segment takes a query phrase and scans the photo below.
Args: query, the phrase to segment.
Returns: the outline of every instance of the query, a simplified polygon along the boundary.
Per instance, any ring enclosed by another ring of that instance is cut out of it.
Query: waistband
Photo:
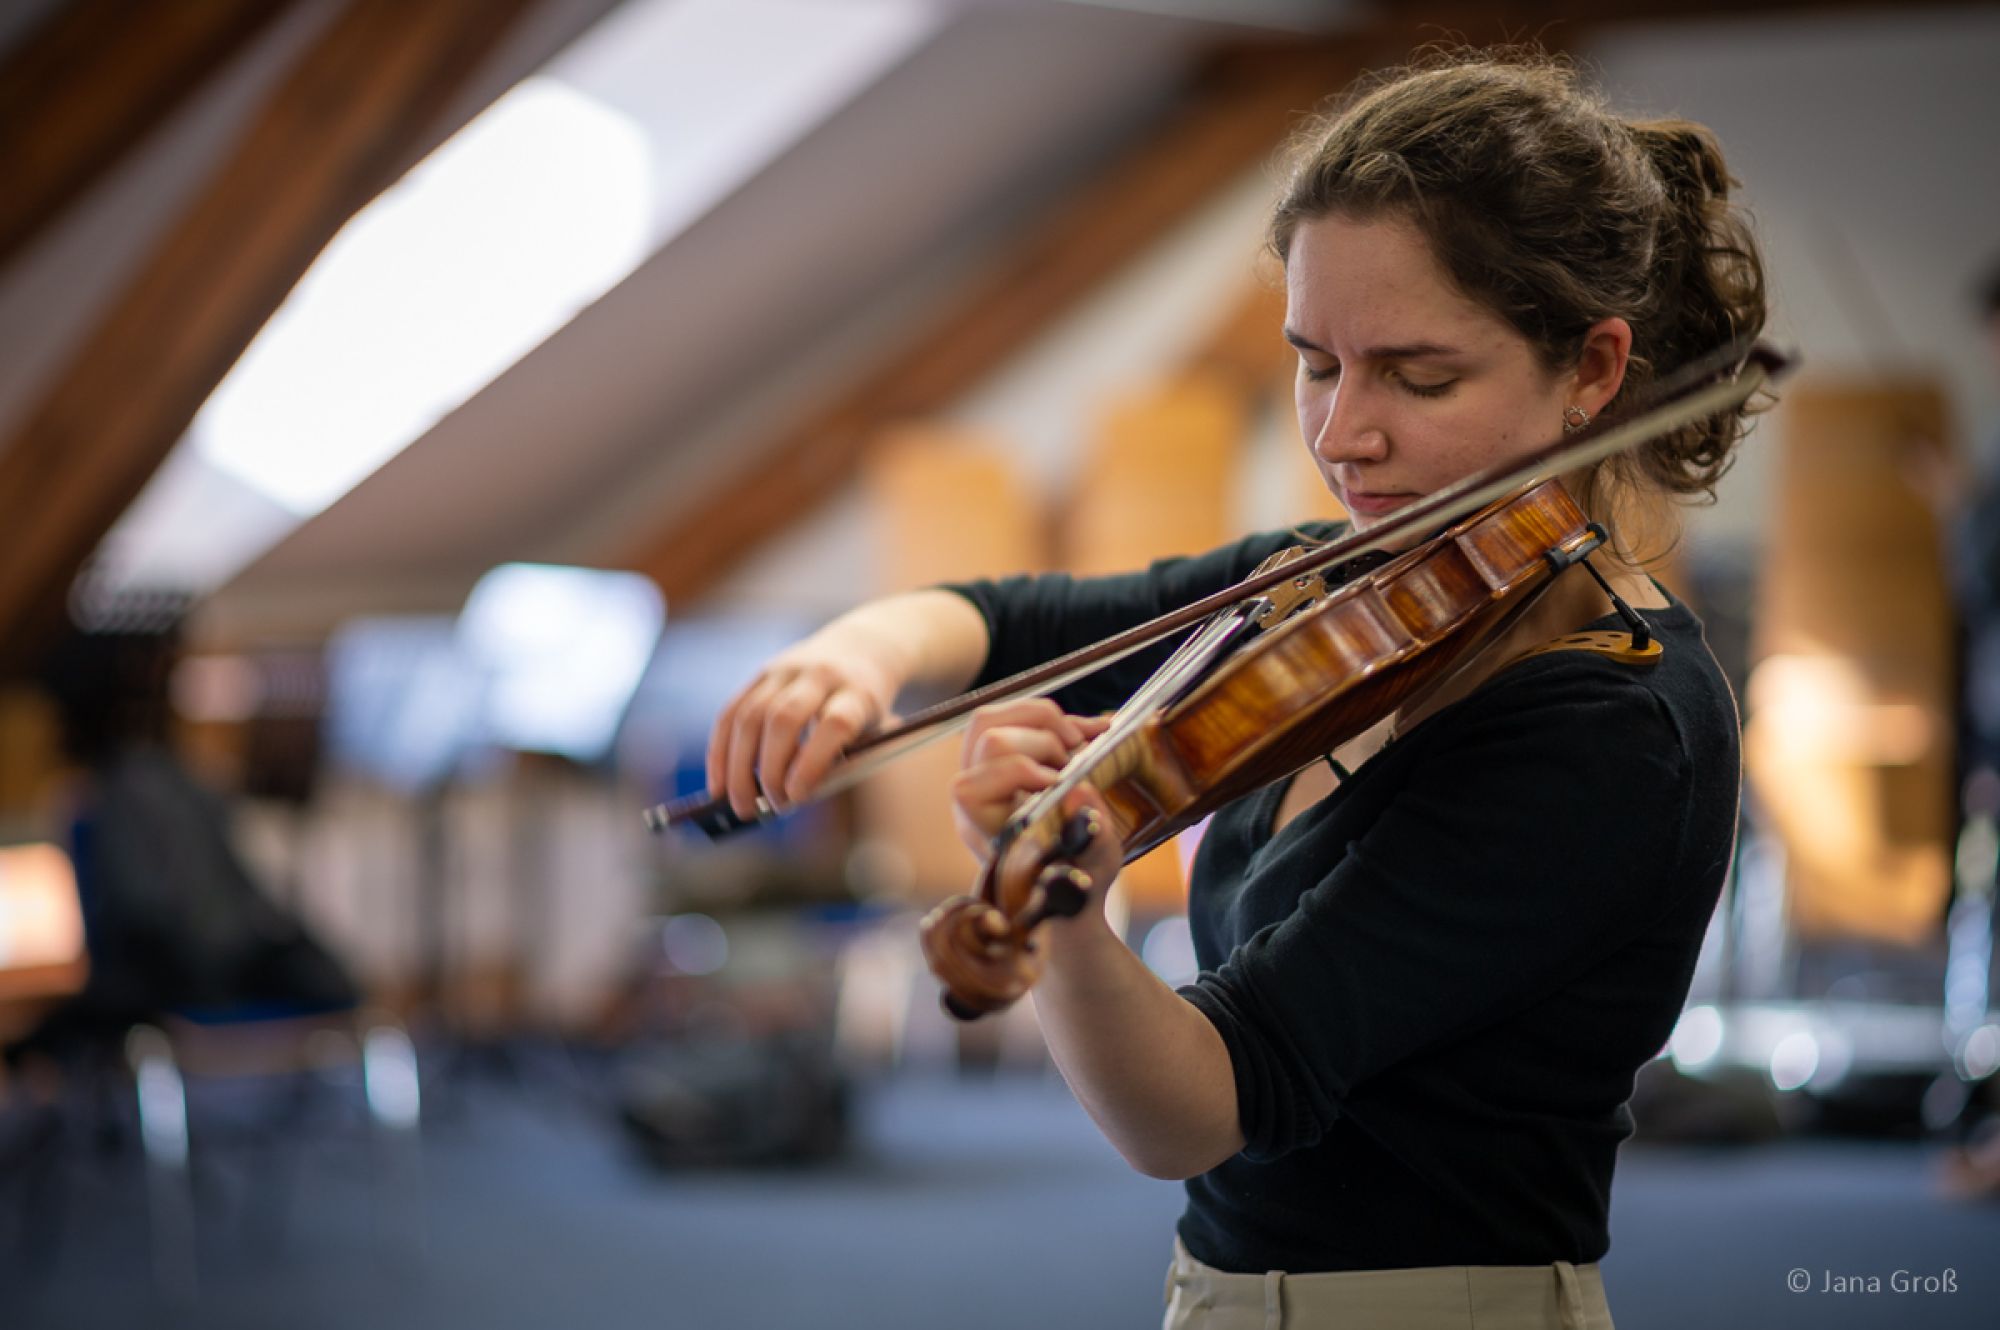
[[[1278,1327],[1397,1327],[1403,1330],[1612,1330],[1599,1266],[1560,1261],[1541,1266],[1450,1266],[1295,1274],[1278,1271],[1255,1274],[1227,1273],[1194,1259],[1177,1236],[1167,1282],[1168,1326],[1213,1324]],[[1177,1301],[1183,1317],[1174,1317]]]

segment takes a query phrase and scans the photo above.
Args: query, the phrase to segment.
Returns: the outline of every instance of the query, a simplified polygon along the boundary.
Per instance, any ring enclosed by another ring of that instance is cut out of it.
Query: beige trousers
[[[1459,1266],[1304,1274],[1232,1274],[1192,1259],[1177,1237],[1168,1279],[1163,1330],[1467,1330],[1614,1330],[1598,1266],[1556,1262],[1548,1266]]]

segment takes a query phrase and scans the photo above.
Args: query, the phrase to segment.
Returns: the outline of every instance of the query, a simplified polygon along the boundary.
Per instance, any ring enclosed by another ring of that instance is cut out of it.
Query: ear
[[[1594,417],[1614,398],[1623,382],[1629,361],[1633,335],[1628,322],[1617,316],[1598,321],[1586,334],[1578,362],[1567,386],[1567,403],[1581,407]]]

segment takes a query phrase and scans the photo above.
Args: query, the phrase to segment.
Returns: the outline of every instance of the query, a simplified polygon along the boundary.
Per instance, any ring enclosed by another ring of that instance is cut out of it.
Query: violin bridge
[[[1259,630],[1282,621],[1303,605],[1318,602],[1326,596],[1327,588],[1322,573],[1314,571],[1268,589],[1261,598],[1262,602],[1252,614],[1252,621]]]

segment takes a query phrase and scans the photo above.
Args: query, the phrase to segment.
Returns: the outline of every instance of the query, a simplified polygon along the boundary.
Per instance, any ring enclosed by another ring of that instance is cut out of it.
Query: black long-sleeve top
[[[1201,975],[1180,992],[1218,1028],[1231,1058],[1246,1149],[1188,1183],[1180,1236],[1195,1258],[1229,1272],[1292,1272],[1598,1260],[1609,1249],[1608,1202],[1617,1147],[1633,1130],[1627,1105],[1637,1069],[1661,1049],[1678,1015],[1731,856],[1741,778],[1735,705],[1691,612],[1679,604],[1646,613],[1665,649],[1657,664],[1638,667],[1579,650],[1545,653],[1515,663],[1388,745],[1273,837],[1282,784],[1217,811],[1193,861],[1189,914]],[[1059,574],[952,585],[985,616],[992,642],[980,683],[995,680],[1235,582],[1296,535],[1280,531],[1120,577],[1075,579]],[[1164,656],[1162,647],[1057,694],[1069,711],[1114,708]]]

